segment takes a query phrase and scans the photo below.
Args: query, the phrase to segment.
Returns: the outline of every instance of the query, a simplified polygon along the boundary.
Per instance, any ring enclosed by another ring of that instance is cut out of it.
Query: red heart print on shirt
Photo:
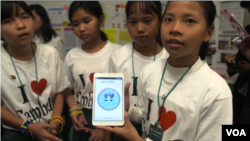
[[[39,94],[39,96],[41,96],[47,85],[47,80],[43,78],[42,80],[41,78],[38,84]],[[32,81],[31,83],[31,87],[33,91],[33,92],[37,94],[37,81]]]
[[[165,107],[162,108],[161,106],[162,109],[160,117],[160,123],[161,127],[163,130],[164,131],[168,129],[175,124],[176,120],[176,114],[172,111],[168,111],[167,113]],[[159,110],[158,113],[159,115]]]
[[[93,85],[94,74],[96,73],[91,73],[89,76],[89,78]]]

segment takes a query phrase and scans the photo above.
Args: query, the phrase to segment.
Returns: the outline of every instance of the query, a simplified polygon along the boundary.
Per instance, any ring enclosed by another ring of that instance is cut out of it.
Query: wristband
[[[57,121],[61,123],[61,130],[58,132],[61,133],[63,129],[63,125],[62,121],[58,119],[53,119],[55,120],[51,121],[52,124],[54,121]]]
[[[73,112],[69,115],[72,116],[76,114],[83,113],[83,111],[77,111]]]
[[[32,133],[32,128],[34,125],[34,124],[33,122],[30,128],[30,134],[33,139],[34,137]]]
[[[25,135],[29,135],[29,132],[27,127],[30,126],[28,125],[32,123],[29,121],[25,121],[22,125],[19,130],[20,130],[21,133]]]
[[[73,107],[69,109],[69,111],[76,110],[82,110],[82,107]]]
[[[64,121],[62,117],[58,115],[55,115],[57,116],[53,116],[50,120],[50,124],[51,122],[52,121],[56,119],[59,119],[64,125]]]

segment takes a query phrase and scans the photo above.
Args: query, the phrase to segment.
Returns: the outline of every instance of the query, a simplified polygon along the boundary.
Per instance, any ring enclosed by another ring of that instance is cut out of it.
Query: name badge
[[[150,124],[149,135],[148,136],[151,140],[156,141],[162,141],[163,131],[163,130],[154,125]]]

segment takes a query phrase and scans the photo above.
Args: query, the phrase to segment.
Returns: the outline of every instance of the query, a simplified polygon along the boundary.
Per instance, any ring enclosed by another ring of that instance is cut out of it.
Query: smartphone
[[[125,121],[124,120],[124,78],[123,74],[119,73],[96,73],[94,74],[93,93],[93,105],[92,120],[92,124],[95,126],[123,126]]]

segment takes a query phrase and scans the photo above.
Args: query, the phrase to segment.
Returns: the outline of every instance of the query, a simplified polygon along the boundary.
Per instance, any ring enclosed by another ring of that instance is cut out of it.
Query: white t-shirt
[[[123,73],[124,77],[124,85],[126,85],[129,81],[131,84],[129,89],[130,95],[130,103],[134,104],[132,105],[137,105],[137,98],[140,93],[139,91],[140,89],[138,85],[137,86],[137,92],[138,94],[136,94],[136,87],[133,85],[135,85],[133,81],[134,81],[133,77],[134,77],[133,73],[132,60],[132,50],[133,48],[132,43],[127,43],[129,44],[126,44],[121,48],[114,52],[111,56],[109,70],[109,72],[114,73]],[[140,79],[138,76],[139,76],[141,71],[144,67],[150,63],[154,62],[154,56],[150,57],[148,57],[144,56],[135,50],[134,51],[134,66],[135,78],[135,83],[138,83]],[[164,47],[161,52],[156,55],[155,60],[156,61],[157,61],[168,58],[168,54]]]
[[[58,52],[60,56],[60,58],[64,61],[66,54],[64,42],[61,38],[62,37],[56,36],[57,37],[53,36],[51,40],[51,41],[47,43],[43,43],[43,41],[42,37],[39,38],[38,36],[34,36],[36,37],[32,40],[36,43],[39,44],[46,44],[46,45],[54,47]]]
[[[108,66],[110,55],[117,49],[121,47],[121,45],[113,43],[109,41],[107,41],[106,45],[99,51],[95,53],[88,53],[82,50],[81,47],[76,47],[70,50],[67,54],[65,59],[64,64],[66,70],[74,90],[74,96],[78,104],[84,108],[91,109],[92,105],[92,100],[89,100],[89,96],[92,96],[92,93],[89,93],[89,89],[93,89],[93,79],[94,73],[107,73],[108,71]]]
[[[220,141],[222,138],[222,125],[228,125],[232,124],[232,94],[228,85],[222,77],[212,70],[209,67],[205,62],[198,59],[196,62],[182,80],[167,98],[163,108],[160,120],[160,128],[163,129],[163,136],[162,141],[184,140],[187,141]],[[163,60],[149,65],[145,67],[141,74],[142,81],[140,83],[143,92],[138,99],[138,105],[145,108],[140,108],[130,105],[129,116],[139,123],[142,122],[143,137],[145,138],[149,132],[150,124],[154,125],[158,118],[158,110],[159,110],[157,97],[159,86],[166,60]],[[160,106],[161,106],[163,102],[162,95],[167,94],[188,68],[175,68],[168,64],[166,69],[159,96]]]
[[[25,90],[28,99],[26,99],[23,92],[21,92],[20,83],[8,53],[6,51],[2,45],[1,50],[1,78],[3,83],[1,83],[1,106],[9,111],[18,117],[24,120],[29,120],[36,123],[36,120],[39,116],[39,111],[41,116],[40,122],[43,123],[48,123],[48,122],[52,115],[53,107],[53,99],[57,93],[61,92],[65,89],[70,86],[70,82],[68,78],[64,69],[62,60],[59,57],[58,53],[53,47],[42,44],[37,44],[37,49],[35,53],[36,57],[37,69],[39,85],[39,100],[40,106],[38,106],[37,99],[37,89],[35,65],[34,58],[30,61],[23,61],[17,60],[13,58],[14,63],[20,78]],[[4,124],[3,123],[3,127],[10,129],[17,130]],[[11,76],[16,77],[12,80]],[[30,109],[30,104],[31,106],[33,110]]]

